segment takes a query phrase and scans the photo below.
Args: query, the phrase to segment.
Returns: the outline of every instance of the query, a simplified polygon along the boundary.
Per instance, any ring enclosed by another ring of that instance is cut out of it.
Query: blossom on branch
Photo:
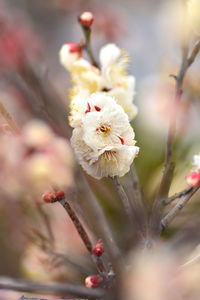
[[[75,57],[74,53],[70,53],[69,48],[67,45],[72,43],[67,43],[60,49],[60,62],[70,73],[73,85],[72,89],[70,91],[70,97],[71,105],[73,106],[79,98],[84,98],[89,96],[96,92],[104,92],[113,97],[116,102],[122,107],[131,121],[137,114],[137,107],[133,103],[135,92],[135,79],[132,75],[128,75],[127,71],[129,59],[127,52],[119,48],[114,44],[108,44],[100,49],[100,55],[101,69],[95,67],[81,56],[78,49]]]

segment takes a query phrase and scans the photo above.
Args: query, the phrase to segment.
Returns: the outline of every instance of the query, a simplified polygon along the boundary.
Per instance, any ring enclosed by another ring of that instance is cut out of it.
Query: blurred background
[[[50,0],[46,1],[34,0],[0,0],[0,99],[20,128],[33,119],[39,119],[45,121],[58,137],[69,140],[71,133],[68,123],[68,90],[70,86],[70,76],[59,63],[58,54],[61,45],[66,42],[79,42],[83,37],[77,18],[80,13],[89,10],[94,14],[94,23],[92,29],[92,46],[97,61],[100,46],[112,42],[127,50],[131,58],[130,71],[136,78],[136,104],[139,108],[139,114],[132,124],[136,133],[137,144],[140,148],[140,154],[136,160],[136,168],[143,190],[147,207],[151,207],[152,200],[156,192],[162,170],[166,137],[175,81],[168,75],[177,73],[181,59],[182,25],[180,0],[72,0]],[[46,230],[44,219],[50,219],[56,239],[56,248],[59,253],[63,253],[87,268],[90,264],[82,245],[70,221],[60,207],[45,207],[39,212],[27,197],[20,197],[4,191],[0,193],[0,258],[0,275],[19,276],[40,280],[55,279],[80,282],[86,274],[68,263],[64,264],[57,258],[47,255],[38,241],[45,239],[38,236],[38,228]],[[178,192],[186,187],[185,176],[191,168],[192,156],[200,151],[200,85],[199,58],[186,75],[181,111],[178,122],[178,132],[175,155],[177,159],[177,165],[175,175],[170,193]],[[120,202],[109,179],[98,181],[88,177],[88,181],[104,210],[117,242],[126,249],[126,230]],[[193,219],[193,225],[198,223],[200,208],[197,196],[192,203],[173,224],[164,239],[172,238],[172,244],[176,247],[176,239],[185,241],[184,236],[176,237],[185,220]],[[91,221],[90,227],[94,225],[86,200],[87,192],[78,197],[79,208]],[[82,176],[77,175],[76,182],[82,192]],[[128,174],[121,182],[126,186],[130,185]],[[192,225],[187,222],[185,232]],[[34,231],[34,238],[27,233]],[[191,46],[195,39],[195,34],[191,41]],[[5,123],[0,115],[0,123]],[[80,174],[75,166],[75,174]],[[12,190],[12,184],[6,188]]]

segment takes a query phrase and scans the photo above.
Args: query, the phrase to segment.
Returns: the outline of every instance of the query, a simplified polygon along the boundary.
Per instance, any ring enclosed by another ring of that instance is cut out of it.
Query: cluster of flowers
[[[73,85],[70,94],[70,102],[71,114],[69,118],[70,124],[74,129],[72,135],[71,142],[78,160],[85,171],[90,175],[98,179],[109,176],[122,176],[128,172],[131,164],[138,153],[140,149],[135,145],[134,132],[129,122],[137,115],[137,107],[133,104],[133,100],[135,92],[135,78],[127,73],[127,68],[128,56],[125,51],[120,49],[114,44],[109,44],[101,48],[99,57],[101,68],[95,67],[82,57],[82,51],[80,46],[74,43],[68,43],[63,45],[60,51],[60,62],[70,73]]]
[[[0,167],[1,165],[0,181],[1,191],[7,194],[11,194],[17,196],[25,192],[29,193],[36,197],[51,186],[61,188],[71,187],[73,184],[73,155],[68,142],[63,138],[57,136],[44,122],[34,120],[28,123],[23,127],[20,135],[14,135],[2,129],[0,133],[0,141],[1,145],[0,154]]]

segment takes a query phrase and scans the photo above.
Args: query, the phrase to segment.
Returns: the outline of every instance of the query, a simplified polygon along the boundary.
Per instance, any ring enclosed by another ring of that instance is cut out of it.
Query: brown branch
[[[200,186],[197,187],[192,189],[192,191],[188,194],[184,195],[177,203],[168,213],[161,221],[162,230],[165,230],[168,226],[169,224],[176,216],[185,206],[187,203],[200,187]]]
[[[132,194],[131,199],[130,199],[133,206],[135,212],[135,216],[137,219],[138,225],[139,223],[140,230],[144,230],[141,228],[145,226],[147,214],[146,213],[145,205],[144,205],[142,193],[139,187],[138,179],[133,165],[131,165],[130,170],[131,179],[132,183],[132,187],[133,191]]]
[[[60,283],[54,282],[46,283],[42,283],[31,281],[21,279],[17,279],[4,277],[0,277],[0,290],[10,290],[22,292],[36,293],[45,294],[69,296],[70,294],[71,296],[90,297],[95,299],[98,298],[102,298],[105,292],[101,289],[89,289],[81,285],[77,285],[69,283]]]
[[[133,223],[133,218],[132,209],[128,198],[124,190],[117,177],[118,176],[114,176],[113,178],[112,176],[112,179],[115,185],[121,200],[124,207],[125,212],[131,224]]]
[[[24,296],[22,296],[17,300],[52,300],[54,299],[39,298],[33,297],[35,298],[31,297],[29,297],[22,295]],[[75,298],[77,299],[71,299],[67,298],[57,299],[57,298],[54,300],[89,300],[87,299],[79,299]]]
[[[65,198],[59,201],[60,203],[64,208],[70,217],[72,221],[78,232],[78,233],[82,240],[89,253],[92,254],[92,248],[93,250],[92,244],[84,228],[80,222],[78,218],[73,210],[70,205],[68,201]]]
[[[71,219],[76,229],[86,248],[90,254],[92,259],[95,264],[97,268],[97,269],[102,276],[107,277],[107,273],[106,271],[101,257],[97,258],[94,254],[93,256],[93,247],[88,235],[83,226],[79,220],[76,214],[70,205],[66,198],[63,199],[59,201],[66,211]]]
[[[191,187],[188,188],[178,193],[176,193],[172,196],[164,200],[164,204],[167,205],[169,204],[178,198],[182,198],[181,197],[186,195],[191,192],[192,192],[193,188]]]
[[[89,205],[91,211],[90,218],[92,219],[99,236],[101,236],[102,239],[105,244],[106,251],[109,255],[113,266],[117,263],[121,255],[120,251],[113,237],[113,235],[101,206],[99,205],[98,201],[90,187],[81,169],[79,167],[79,173],[82,186],[84,190],[84,192],[87,196],[88,205]]]
[[[164,206],[164,199],[167,199],[172,180],[175,166],[175,164],[173,160],[172,155],[173,146],[176,134],[176,121],[179,110],[181,100],[183,80],[188,69],[194,61],[200,49],[200,42],[197,42],[192,51],[191,55],[188,58],[188,47],[184,45],[182,51],[182,62],[177,76],[174,77],[176,81],[174,97],[173,104],[173,109],[171,115],[169,128],[168,133],[166,148],[165,160],[164,169],[158,193],[153,205],[151,218],[150,221],[150,227],[152,232],[154,236],[159,236],[161,229],[159,225],[163,214]]]
[[[197,41],[190,55],[187,60],[188,66],[189,67],[194,61],[200,50],[200,40],[198,41]]]

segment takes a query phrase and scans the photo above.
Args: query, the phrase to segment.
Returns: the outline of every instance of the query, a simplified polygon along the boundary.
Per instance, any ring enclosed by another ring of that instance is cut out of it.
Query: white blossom
[[[107,147],[105,146],[124,145],[135,145],[134,136],[134,132],[128,120],[128,117],[121,107],[114,101],[112,101],[112,98],[108,96],[105,96],[105,99],[107,99],[106,105],[104,107],[97,111],[96,110],[86,114],[83,120],[83,138],[87,145],[93,149],[97,150]]]
[[[101,68],[100,70],[90,64],[87,60],[80,58],[75,60],[70,67],[70,71],[73,87],[71,90],[70,97],[72,110],[70,120],[70,125],[75,128],[77,125],[76,119],[80,117],[78,113],[78,117],[75,116],[78,102],[80,103],[80,98],[84,99],[86,95],[89,96],[97,92],[107,92],[108,95],[113,96],[115,101],[121,106],[127,114],[130,121],[136,116],[137,112],[137,107],[133,103],[134,98],[135,94],[135,77],[126,74],[129,59],[127,53],[119,48],[114,44],[109,44],[101,48],[100,53]]]
[[[83,128],[75,128],[72,135],[71,142],[78,160],[80,164],[87,173],[96,179],[100,179],[104,177],[111,176],[111,177],[118,176],[120,177],[125,175],[129,170],[132,163],[139,151],[139,148],[135,146],[129,146],[120,144],[115,146],[108,146],[98,151],[91,148],[84,142],[83,137]]]

